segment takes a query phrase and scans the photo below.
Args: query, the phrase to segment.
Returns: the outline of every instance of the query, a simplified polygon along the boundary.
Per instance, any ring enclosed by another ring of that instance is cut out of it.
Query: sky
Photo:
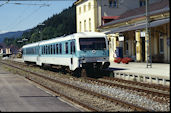
[[[30,29],[36,26],[55,14],[57,14],[61,12],[65,9],[71,6],[77,0],[28,0],[11,0],[7,3],[8,0],[0,0],[0,34],[7,32],[16,31],[21,31],[25,30]],[[21,5],[18,5],[19,4]]]

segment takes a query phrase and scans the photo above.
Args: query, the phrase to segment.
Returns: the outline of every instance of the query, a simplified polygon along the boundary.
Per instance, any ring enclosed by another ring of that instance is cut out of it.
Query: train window
[[[42,46],[43,50],[43,55],[44,53],[44,46]]]
[[[49,48],[48,51],[50,55],[51,53],[51,49],[49,44]]]
[[[55,54],[55,45],[53,43],[53,54]]]
[[[48,54],[48,46],[46,44],[46,54]]]
[[[33,50],[32,54],[35,54],[36,52],[35,48],[33,48]]]
[[[51,54],[53,54],[53,45],[51,45]]]
[[[62,54],[62,44],[60,42],[59,47],[59,53]]]
[[[53,54],[53,49],[51,44],[50,48],[51,46],[51,54]]]
[[[68,53],[68,42],[66,42],[65,45],[65,51],[67,55]]]
[[[45,52],[46,49],[45,46],[43,46],[44,50],[44,54],[46,54],[46,50]]]
[[[46,54],[46,46],[44,46],[44,54]]]
[[[44,50],[43,46],[41,47],[42,53],[43,54],[44,54]]]
[[[105,38],[80,38],[79,40],[80,46],[80,50],[105,50],[106,49],[106,45]]]
[[[70,52],[72,55],[72,48],[73,50],[72,46],[72,42],[70,42]]]
[[[48,50],[49,54],[51,54],[51,47],[50,44]]]
[[[48,54],[50,54],[50,45],[48,45]]]
[[[33,54],[36,54],[36,47],[33,47]]]
[[[58,44],[56,44],[56,54],[58,54]]]
[[[46,54],[48,54],[48,46],[46,44]]]
[[[46,54],[48,54],[48,46],[46,44]]]
[[[72,41],[73,45],[73,53],[75,53],[75,41]]]

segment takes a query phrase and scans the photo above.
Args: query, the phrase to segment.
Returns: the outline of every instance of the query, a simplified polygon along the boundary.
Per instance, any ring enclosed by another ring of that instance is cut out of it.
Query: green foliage
[[[14,38],[10,38],[6,37],[4,40],[4,43],[8,46],[9,46],[14,43],[15,38],[14,40]]]
[[[49,18],[42,23],[46,25],[42,25],[44,26],[39,25],[33,28],[29,31],[28,32],[24,32],[22,36],[16,39],[6,39],[5,38],[4,43],[8,45],[12,44],[18,47],[22,47],[23,45],[28,43],[37,42],[41,40],[45,40],[53,38],[58,37],[65,35],[68,35],[76,32],[76,9],[74,4],[73,6],[63,10],[61,13],[53,15],[51,18]],[[23,43],[17,43],[18,39],[19,40],[25,39],[23,38],[28,39],[28,41]]]

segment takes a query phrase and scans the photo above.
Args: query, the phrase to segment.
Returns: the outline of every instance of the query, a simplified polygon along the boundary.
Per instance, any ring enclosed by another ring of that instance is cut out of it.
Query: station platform
[[[42,88],[37,86],[33,83],[29,81],[23,77],[19,76],[20,75],[10,73],[4,70],[4,69],[0,64],[0,112],[21,112],[26,111],[33,112],[69,112],[78,112],[83,111],[79,109],[72,104],[65,101],[59,97],[54,95],[53,95],[44,89],[42,91]]]
[[[109,70],[113,72],[113,76],[119,78],[123,78],[123,79],[136,81],[143,82],[159,84],[165,85],[169,86],[170,84],[170,64],[160,63],[152,63],[152,68],[148,67],[147,69],[147,63],[129,62],[129,64],[125,64],[121,63],[110,62]],[[24,61],[20,58],[16,59],[12,59],[15,61],[22,62]]]
[[[129,62],[129,64],[125,64],[121,63],[110,62],[110,66],[109,67],[113,72],[115,77],[127,79],[131,80],[135,80],[143,82],[158,83],[156,84],[170,85],[170,64],[158,63],[152,63],[152,68],[150,67],[147,68],[147,63],[141,63],[133,62]]]

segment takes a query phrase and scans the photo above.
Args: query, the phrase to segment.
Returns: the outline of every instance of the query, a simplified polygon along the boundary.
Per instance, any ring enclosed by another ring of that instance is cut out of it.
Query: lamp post
[[[147,44],[147,69],[149,65],[152,69],[152,63],[151,50],[151,38],[149,26],[150,26],[150,21],[149,23],[150,18],[148,12],[149,14],[149,0],[146,0],[146,36],[147,40],[146,38]]]
[[[25,43],[28,39],[25,38],[21,40],[16,41],[19,43],[24,43],[25,45],[24,41]]]
[[[39,31],[40,36],[40,40],[42,40],[41,33],[40,35],[41,31],[41,27]],[[41,23],[36,26],[42,26],[46,25]]]

